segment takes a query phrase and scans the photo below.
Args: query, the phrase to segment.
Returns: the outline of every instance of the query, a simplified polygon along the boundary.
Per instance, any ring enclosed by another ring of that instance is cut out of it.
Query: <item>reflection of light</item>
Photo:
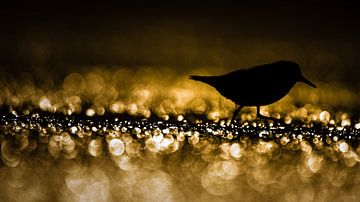
[[[112,155],[116,156],[120,156],[125,150],[125,146],[123,142],[119,139],[115,139],[117,138],[110,140],[109,143],[109,151]]]
[[[102,140],[100,139],[95,139],[91,140],[88,146],[88,150],[89,154],[95,157],[99,156],[102,152]]]
[[[1,144],[1,157],[3,161],[7,166],[11,167],[15,167],[18,165],[19,165],[21,159],[20,154],[20,152],[15,150],[16,151],[11,151],[15,149],[11,148],[10,142],[6,140],[3,140]]]
[[[270,133],[264,127],[266,121],[255,120],[256,114],[253,108],[244,108],[239,116],[240,123],[234,125],[245,129],[246,133],[237,133],[237,128],[229,128],[226,124],[231,116],[234,108],[234,103],[222,97],[214,89],[202,84],[189,81],[177,72],[170,72],[159,77],[159,71],[134,72],[127,68],[112,70],[100,67],[96,70],[87,69],[87,73],[73,73],[66,76],[62,84],[48,88],[40,87],[30,78],[20,82],[1,82],[0,101],[1,106],[9,106],[14,117],[30,114],[33,109],[75,116],[79,113],[85,113],[86,117],[78,123],[69,121],[74,116],[67,116],[61,121],[50,121],[48,126],[43,126],[35,121],[30,123],[4,122],[0,139],[1,147],[1,158],[5,166],[0,169],[2,183],[0,188],[9,200],[22,201],[16,188],[30,184],[35,186],[26,187],[30,194],[25,195],[35,201],[48,199],[44,193],[52,193],[57,196],[63,194],[64,200],[98,200],[102,201],[117,199],[124,201],[158,199],[175,200],[184,195],[187,200],[235,200],[240,198],[250,201],[263,201],[264,199],[301,201],[328,198],[329,192],[315,192],[312,182],[319,182],[319,188],[329,189],[336,194],[336,188],[350,184],[357,190],[356,174],[360,148],[352,148],[349,143],[352,139],[342,135],[347,131],[360,128],[360,123],[353,124],[354,119],[346,112],[336,112],[334,109],[355,104],[360,96],[345,88],[320,83],[316,93],[300,86],[294,88],[291,94],[275,104],[262,108],[262,113],[275,117],[283,117],[286,124],[279,127],[274,123],[268,125],[276,129]],[[155,123],[149,123],[143,127],[133,122],[128,125],[118,119],[112,124],[97,117],[108,113],[127,114],[151,119],[154,114],[165,120],[180,121],[175,127],[158,128]],[[219,123],[213,129],[210,123],[205,130],[192,122],[209,123],[198,117],[204,117]],[[307,133],[314,126],[323,126],[327,134]],[[299,121],[305,124],[293,133],[293,129]],[[118,190],[109,197],[109,190]],[[324,142],[323,135],[331,135]],[[339,92],[340,95],[333,95],[328,92]],[[75,198],[67,197],[71,191]],[[50,83],[58,83],[49,77]],[[35,114],[35,120],[43,115]],[[59,193],[58,187],[64,187]],[[106,175],[111,173],[111,179]],[[40,172],[44,169],[48,172]]]
[[[122,156],[113,156],[112,158],[116,165],[121,169],[127,171],[131,171],[129,170],[135,169],[134,165],[132,165],[131,158],[129,156],[125,155],[120,155]]]
[[[194,132],[194,134],[188,139],[189,141],[192,145],[196,145],[199,141],[199,133],[198,132]]]
[[[239,158],[241,155],[241,151],[240,144],[236,143],[233,143],[230,147],[230,152],[231,156],[235,158]]]
[[[262,153],[268,153],[273,150],[273,146],[274,146],[272,142],[268,142],[260,141],[258,145],[257,146],[257,152]]]
[[[339,145],[339,147],[340,151],[344,153],[348,151],[349,147],[349,145],[345,142],[341,142]]]
[[[307,142],[306,141],[302,141],[300,144],[302,151],[308,154],[310,154],[312,150],[312,149],[311,145]]]
[[[317,155],[313,154],[307,157],[307,161],[306,162],[309,169],[314,173],[316,173],[321,169],[323,161],[323,158]]]
[[[61,139],[62,149],[67,153],[68,153],[72,152],[75,148],[75,143],[71,137],[68,133],[62,133],[62,141]]]
[[[345,153],[343,157],[343,158],[345,165],[349,166],[347,167],[352,167],[356,165],[356,163],[360,161],[358,154],[352,151],[349,151]]]
[[[109,179],[104,171],[103,171],[99,169],[94,169],[91,173],[87,174],[77,175],[69,175],[65,177],[65,182],[67,186],[67,188],[81,200],[90,201],[107,201],[107,200],[109,196]]]
[[[219,196],[231,200],[235,200],[241,197],[257,201],[273,198],[281,200],[290,193],[289,200],[323,198],[328,197],[328,192],[316,192],[311,184],[314,180],[322,186],[331,187],[334,193],[339,193],[336,189],[348,184],[356,185],[357,168],[360,148],[351,148],[352,140],[344,138],[347,131],[358,132],[352,128],[344,128],[339,132],[335,126],[325,127],[323,123],[318,127],[297,127],[295,131],[290,124],[275,123],[267,125],[260,121],[254,123],[245,123],[235,127],[207,122],[196,124],[185,121],[175,122],[136,120],[122,120],[116,117],[103,119],[48,116],[40,114],[31,114],[25,118],[18,118],[6,119],[8,124],[2,127],[1,146],[1,158],[4,164],[0,171],[5,173],[0,186],[8,198],[25,199],[15,194],[20,188],[32,190],[31,199],[48,199],[42,193],[55,192],[53,198],[67,200],[110,200],[114,198],[124,200],[146,200],[150,197],[155,199],[177,200],[183,196],[188,200],[193,200],[201,192],[201,197],[205,196],[208,202]],[[338,137],[338,142],[324,141],[318,132],[324,130],[332,135],[326,138]],[[43,168],[51,172],[40,172]],[[38,131],[38,139],[33,138]],[[109,192],[116,188],[117,192]],[[158,191],[153,194],[153,188]],[[60,186],[61,192],[57,192]],[[230,133],[233,137],[229,138]]]
[[[203,173],[202,180],[202,185],[210,194],[218,196],[222,196],[227,194],[236,188],[233,185],[234,181],[232,180],[237,176],[238,172],[236,165],[231,161],[217,161],[215,162],[210,164],[207,170]]]

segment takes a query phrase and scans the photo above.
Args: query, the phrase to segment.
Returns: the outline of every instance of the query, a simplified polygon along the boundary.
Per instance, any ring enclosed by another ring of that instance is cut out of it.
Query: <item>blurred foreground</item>
[[[0,169],[0,198],[4,201],[137,201],[159,200],[168,201],[337,201],[358,201],[360,184],[359,159],[360,150],[359,143],[360,123],[343,126],[333,123],[310,122],[308,125],[298,121],[290,124],[261,121],[239,123],[227,126],[224,120],[219,123],[195,123],[184,120],[176,121],[152,121],[123,118],[67,116],[42,113],[32,113],[25,116],[18,116],[11,114],[1,116],[1,151],[2,165]]]

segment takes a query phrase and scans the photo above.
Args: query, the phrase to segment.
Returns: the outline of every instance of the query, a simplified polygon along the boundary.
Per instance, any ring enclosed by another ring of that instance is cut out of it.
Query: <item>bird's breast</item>
[[[281,81],[262,82],[250,81],[250,82],[242,84],[233,83],[228,85],[232,86],[231,88],[221,89],[216,89],[224,96],[238,104],[244,106],[252,106],[267,105],[275,102],[279,100],[285,96],[290,90],[293,87],[294,83],[281,82]]]

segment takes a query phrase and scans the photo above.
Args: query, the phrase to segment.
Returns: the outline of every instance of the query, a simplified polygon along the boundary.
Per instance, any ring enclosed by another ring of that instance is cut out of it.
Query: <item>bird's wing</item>
[[[257,66],[247,69],[240,69],[229,73],[223,76],[219,77],[219,90],[223,95],[228,97],[232,96],[245,95],[243,96],[256,94],[266,89],[270,89],[278,85],[273,85],[281,81],[277,72],[263,65],[259,65],[261,66]]]

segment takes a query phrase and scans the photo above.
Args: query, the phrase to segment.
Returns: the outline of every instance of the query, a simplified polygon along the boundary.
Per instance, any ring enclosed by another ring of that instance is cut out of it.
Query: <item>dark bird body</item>
[[[236,103],[239,107],[235,111],[232,121],[233,121],[240,109],[245,106],[257,106],[258,110],[257,115],[262,116],[259,112],[259,107],[273,103],[284,97],[297,82],[303,82],[315,88],[316,86],[303,76],[299,66],[297,63],[289,61],[280,61],[272,63],[261,65],[246,69],[237,70],[224,75],[214,76],[190,76],[190,79],[206,83],[214,87],[220,94]]]

